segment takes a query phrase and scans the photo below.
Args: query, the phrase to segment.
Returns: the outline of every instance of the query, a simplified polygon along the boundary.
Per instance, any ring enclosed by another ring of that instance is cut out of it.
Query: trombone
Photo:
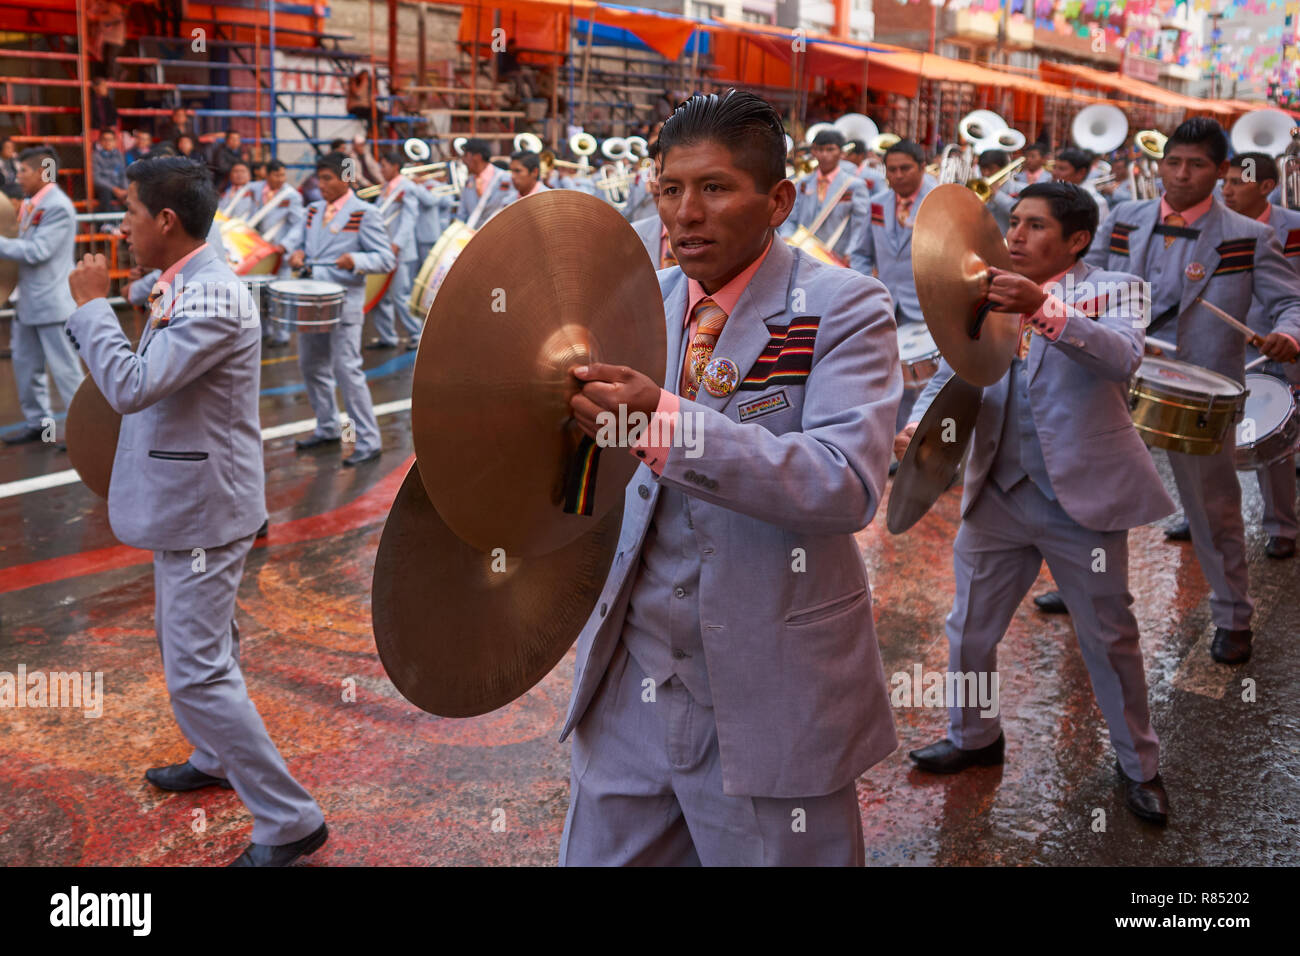
[[[1017,172],[1026,160],[1022,157],[1012,161],[987,178],[978,177],[967,180],[966,186],[974,192],[981,202],[988,203],[998,186]]]
[[[431,191],[435,196],[442,195],[453,195],[458,194],[460,190],[455,184],[451,165],[446,161],[419,165],[402,167],[399,174],[419,182],[437,175],[441,172],[448,176],[449,180],[447,184],[436,187]],[[379,195],[384,187],[383,183],[364,187],[356,191],[357,197],[363,199],[371,199]]]

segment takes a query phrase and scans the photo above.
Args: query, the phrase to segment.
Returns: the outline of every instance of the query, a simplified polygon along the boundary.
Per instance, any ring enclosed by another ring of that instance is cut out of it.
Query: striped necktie
[[[687,351],[681,391],[684,397],[692,400],[696,397],[704,371],[710,361],[714,347],[728,317],[727,313],[707,296],[697,304],[692,314],[696,330]]]

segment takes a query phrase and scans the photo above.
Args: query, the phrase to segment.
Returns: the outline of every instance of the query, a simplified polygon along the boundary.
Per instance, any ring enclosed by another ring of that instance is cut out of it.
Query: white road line
[[[11,497],[74,483],[80,480],[75,470],[70,469],[31,478],[0,484],[0,498]],[[314,430],[315,418],[301,420],[263,429],[261,433],[263,442]],[[411,399],[402,399],[374,406],[376,418],[407,411],[411,408]],[[345,412],[341,417],[344,422],[349,421]]]

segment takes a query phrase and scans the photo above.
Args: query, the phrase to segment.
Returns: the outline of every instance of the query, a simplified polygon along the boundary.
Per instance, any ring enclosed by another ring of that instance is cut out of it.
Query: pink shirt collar
[[[1213,201],[1213,193],[1194,206],[1177,213],[1184,219],[1186,225],[1190,226],[1210,209]],[[1162,194],[1160,208],[1160,218],[1161,222],[1170,215],[1176,212],[1168,203],[1166,199]]]
[[[173,286],[177,277],[191,260],[202,251],[209,249],[209,245],[205,242],[171,265],[163,272],[152,288],[151,294],[161,293],[162,297],[155,306],[154,318],[161,318],[170,315],[174,308],[178,295],[178,290]]]
[[[477,175],[476,180],[479,195],[481,195],[485,192],[490,184],[494,174],[495,168],[491,163],[488,163],[481,172]]]
[[[546,191],[547,187],[539,180],[534,185],[532,189],[525,195],[530,196],[538,193],[542,191]]]
[[[46,183],[38,192],[28,199],[30,209],[36,208],[43,200],[55,187],[55,183]]]
[[[351,194],[350,188],[338,199],[328,204],[326,208],[326,213],[331,219],[338,212],[347,201]]]
[[[740,297],[765,259],[771,248],[772,239],[760,255],[744,270],[727,283],[723,288],[710,296],[695,279],[688,280],[688,298],[684,324],[689,325],[696,305],[707,296],[730,316],[734,310]]]
[[[1262,213],[1257,218],[1258,221],[1264,224],[1269,224],[1271,219],[1272,204],[1266,204]]]

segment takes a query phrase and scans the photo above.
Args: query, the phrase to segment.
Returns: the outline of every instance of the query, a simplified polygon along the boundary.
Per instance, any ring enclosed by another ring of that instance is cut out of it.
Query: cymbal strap
[[[564,483],[564,513],[586,516],[591,516],[593,512],[600,448],[591,437],[584,435],[578,447],[570,458],[566,471]]]

